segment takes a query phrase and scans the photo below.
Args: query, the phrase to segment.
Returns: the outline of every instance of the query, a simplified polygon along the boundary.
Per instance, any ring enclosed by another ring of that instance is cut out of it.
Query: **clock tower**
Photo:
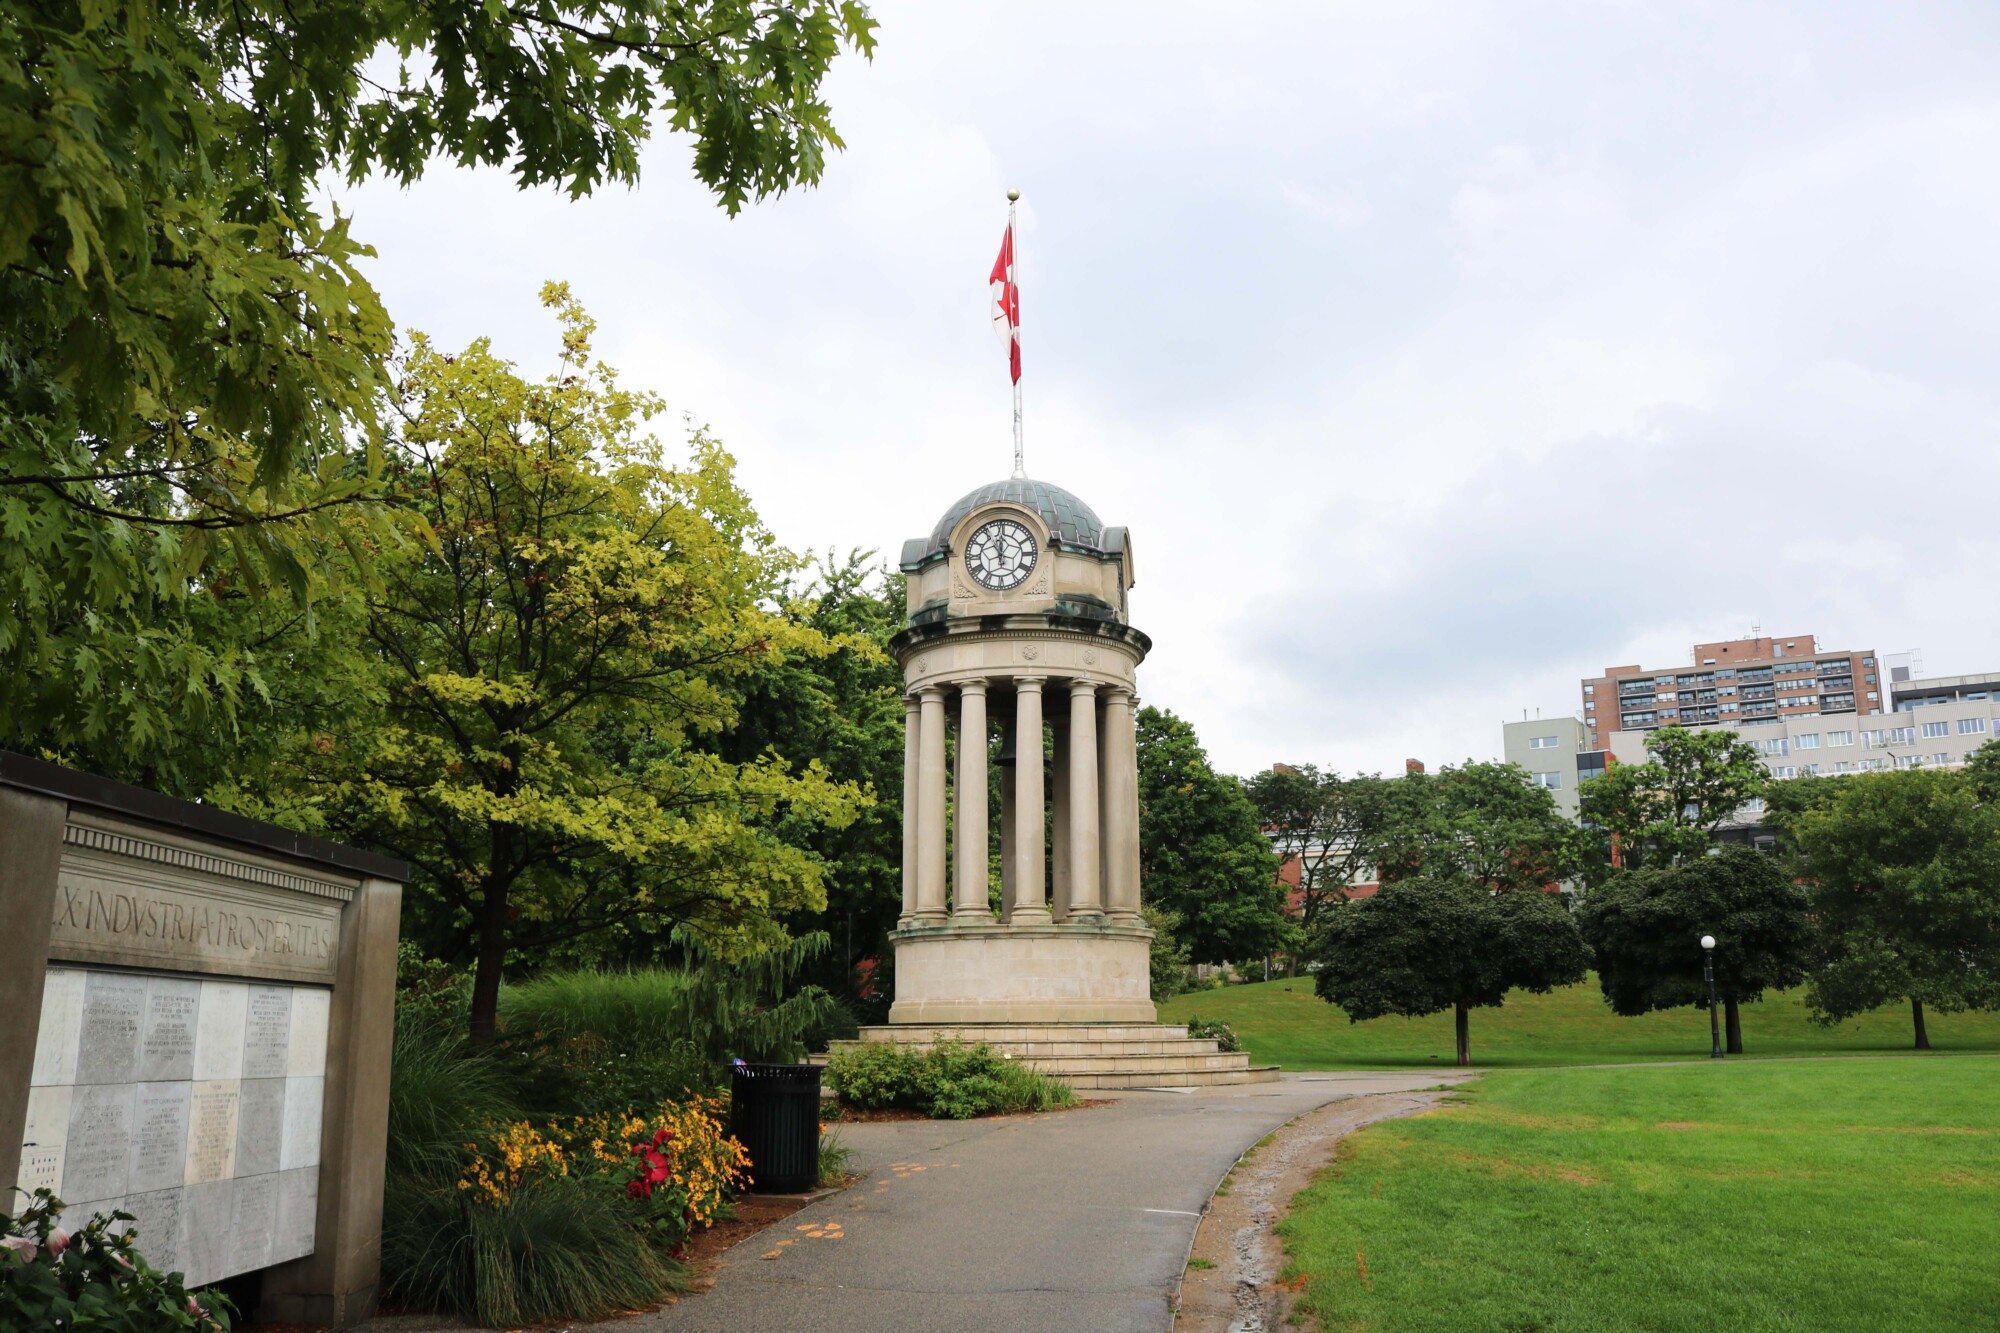
[[[1150,984],[1150,931],[1142,921],[1135,676],[1152,642],[1129,622],[1134,552],[1126,529],[1104,526],[1089,506],[1060,487],[1018,476],[981,487],[952,505],[928,536],[905,542],[900,563],[908,588],[907,623],[890,645],[904,672],[906,724],[901,914],[894,935],[894,998],[887,1025],[863,1027],[856,1043],[887,1042],[921,1048],[946,1039],[982,1041],[1079,1088],[1191,1086],[1273,1080],[1279,1073],[1156,1020]]]
[[[891,1022],[1151,1022],[1148,932],[1140,917],[1135,671],[1152,645],[1128,620],[1134,552],[1126,529],[1105,526],[1087,504],[1058,486],[1019,477],[981,487],[954,503],[927,537],[905,543],[901,563],[908,585],[908,623],[892,644],[906,679],[904,898],[896,942],[896,993]]]

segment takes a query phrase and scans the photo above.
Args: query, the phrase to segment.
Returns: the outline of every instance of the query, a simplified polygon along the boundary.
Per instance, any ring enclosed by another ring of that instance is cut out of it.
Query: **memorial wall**
[[[372,1309],[379,1268],[379,1235],[401,865],[373,855],[0,752],[0,922],[0,1008],[25,1020],[0,1027],[0,1164],[0,1195],[16,1208],[39,1187],[63,1199],[65,1227],[117,1209],[133,1214],[137,1248],[158,1269],[181,1272],[191,1287],[261,1270],[267,1317],[351,1324]]]

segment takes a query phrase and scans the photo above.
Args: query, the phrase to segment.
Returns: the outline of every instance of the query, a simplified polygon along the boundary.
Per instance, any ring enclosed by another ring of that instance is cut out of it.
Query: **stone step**
[[[1080,1091],[1147,1088],[1154,1087],[1208,1087],[1277,1082],[1280,1072],[1276,1065],[1224,1070],[1171,1071],[1162,1073],[1114,1073],[1077,1075],[1066,1080],[1072,1088]]]
[[[1088,1041],[1077,1040],[992,1042],[988,1044],[1022,1059],[1044,1059],[1071,1056],[1218,1053],[1218,1043],[1212,1039],[1193,1039],[1184,1036],[1154,1040]],[[888,1044],[863,1042],[856,1040],[838,1040],[831,1043],[829,1053],[857,1050],[869,1045]],[[895,1044],[929,1047],[931,1042]]]
[[[997,1045],[1008,1042],[1170,1040],[1188,1038],[1185,1026],[1168,1024],[979,1024],[945,1025],[910,1024],[861,1027],[858,1040],[869,1042],[927,1043],[943,1039],[961,1040],[969,1044],[981,1042]]]

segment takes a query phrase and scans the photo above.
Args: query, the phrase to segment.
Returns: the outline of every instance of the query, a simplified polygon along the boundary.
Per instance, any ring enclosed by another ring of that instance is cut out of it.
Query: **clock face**
[[[1005,591],[1018,586],[1026,579],[1036,563],[1038,551],[1034,535],[1021,523],[1012,519],[997,519],[981,526],[966,543],[965,556],[966,570],[982,586],[993,591]]]

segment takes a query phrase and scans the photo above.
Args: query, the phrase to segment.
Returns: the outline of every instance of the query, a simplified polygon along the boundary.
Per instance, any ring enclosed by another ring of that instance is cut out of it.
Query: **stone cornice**
[[[133,859],[167,865],[191,871],[337,900],[343,903],[351,901],[356,893],[351,885],[315,878],[96,827],[71,823],[66,827],[64,840],[67,845]]]

